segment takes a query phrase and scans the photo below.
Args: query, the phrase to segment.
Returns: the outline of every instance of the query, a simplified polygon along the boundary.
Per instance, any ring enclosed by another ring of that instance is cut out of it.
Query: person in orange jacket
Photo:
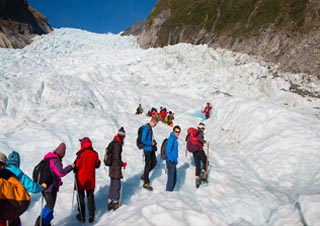
[[[13,226],[17,226],[21,225],[19,217],[21,215],[28,209],[30,202],[30,196],[23,185],[10,170],[4,168],[7,164],[7,156],[3,153],[0,152],[0,226],[4,226],[8,225]]]
[[[85,222],[85,203],[84,199],[86,194],[88,203],[89,221],[90,223],[94,222],[95,210],[94,189],[95,191],[95,170],[100,167],[100,163],[99,157],[97,152],[93,149],[91,140],[87,137],[83,137],[85,138],[80,139],[81,146],[80,150],[76,153],[77,157],[74,163],[75,165],[75,170],[76,185],[75,187],[77,190],[79,198],[78,199],[78,209],[79,213],[75,217],[81,222]]]

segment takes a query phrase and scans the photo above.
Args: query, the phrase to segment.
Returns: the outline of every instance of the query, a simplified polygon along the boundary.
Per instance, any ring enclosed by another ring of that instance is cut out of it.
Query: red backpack
[[[198,138],[198,136],[199,132],[197,128],[194,128],[190,127],[189,129],[188,127],[186,139],[187,145],[187,150],[190,152],[195,152],[200,150],[202,145]]]

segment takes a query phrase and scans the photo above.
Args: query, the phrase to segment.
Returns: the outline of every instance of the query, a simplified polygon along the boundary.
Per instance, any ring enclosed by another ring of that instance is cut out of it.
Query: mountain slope
[[[214,0],[210,1],[202,0],[196,1],[188,0],[184,1],[174,0],[159,0],[151,13],[147,19],[142,33],[139,38],[140,45],[145,48],[152,47],[161,47],[174,44],[181,42],[186,42],[194,44],[207,44],[213,47],[220,47],[253,55],[262,56],[269,61],[279,63],[281,68],[287,71],[296,72],[303,72],[320,76],[319,68],[320,66],[320,34],[319,30],[320,24],[320,2],[317,0],[296,0],[292,1],[280,0]]]
[[[1,0],[0,7],[0,47],[9,48],[22,48],[27,45],[31,43],[31,39],[35,34],[39,35],[48,33],[52,31],[51,27],[48,23],[46,18],[40,13],[34,9],[28,6],[27,0]]]

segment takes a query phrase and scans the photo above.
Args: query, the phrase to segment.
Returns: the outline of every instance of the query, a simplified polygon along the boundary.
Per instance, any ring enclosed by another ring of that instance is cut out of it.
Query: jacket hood
[[[10,165],[14,165],[19,168],[20,166],[20,157],[18,152],[14,151],[12,152],[8,155],[8,157],[7,164]]]

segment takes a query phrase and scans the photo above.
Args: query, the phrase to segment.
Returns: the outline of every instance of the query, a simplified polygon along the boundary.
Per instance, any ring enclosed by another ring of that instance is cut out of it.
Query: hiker
[[[165,120],[167,116],[167,112],[166,108],[161,108],[159,115],[161,121],[164,122],[165,122]]]
[[[0,152],[0,226],[8,226],[6,225],[15,226],[21,226],[21,224],[19,216],[23,214],[28,208],[30,203],[30,196],[23,185],[10,170],[6,169],[7,163],[7,157],[4,153]]]
[[[95,173],[96,169],[100,167],[100,163],[99,157],[97,152],[93,149],[91,140],[87,137],[83,137],[85,138],[79,139],[81,145],[80,150],[76,152],[77,157],[74,163],[75,167],[74,166],[75,178],[75,188],[78,194],[78,213],[75,217],[81,222],[85,222],[85,194],[87,197],[87,204],[89,216],[89,221],[90,223],[94,222],[95,212],[95,202],[94,198],[95,182]]]
[[[166,120],[167,120],[167,124],[171,127],[173,127],[174,113],[171,111],[169,111],[169,113]]]
[[[181,129],[178,125],[177,125],[173,127],[173,131],[171,132],[167,142],[166,148],[167,158],[166,163],[167,171],[168,179],[167,177],[166,191],[173,191],[174,188],[176,183],[177,175],[176,170],[176,166],[178,162],[178,136],[180,135]]]
[[[18,179],[24,186],[28,192],[33,193],[39,193],[43,191],[44,188],[45,190],[47,186],[45,183],[39,184],[38,184],[34,181],[28,176],[20,169],[20,156],[18,152],[14,151],[8,155],[8,159],[6,169],[10,170],[11,172],[15,174],[15,175]]]
[[[205,116],[207,120],[210,116],[210,112],[212,108],[212,107],[209,102],[208,102],[205,107],[203,111],[202,111],[205,115]]]
[[[71,164],[63,168],[62,160],[65,155],[66,150],[66,146],[64,143],[60,143],[58,147],[53,151],[46,154],[43,159],[50,159],[50,169],[53,175],[53,184],[47,184],[47,188],[42,192],[42,194],[46,202],[46,203],[42,210],[41,215],[37,218],[35,226],[43,225],[41,226],[51,226],[50,221],[54,218],[53,213],[57,197],[57,192],[59,191],[59,187],[63,184],[61,178],[71,172],[75,164]],[[42,222],[39,220],[42,219]]]
[[[112,162],[110,166],[109,165],[109,170],[110,184],[108,198],[108,203],[107,207],[109,211],[111,210],[115,210],[120,207],[121,203],[120,202],[121,179],[123,178],[122,171],[122,167],[126,168],[127,164],[127,163],[122,161],[122,148],[123,146],[126,133],[123,127],[121,127],[118,131],[117,135],[115,135],[112,144]]]
[[[136,113],[134,114],[142,114],[143,113],[143,109],[140,103],[137,109],[136,108]]]
[[[150,185],[149,173],[153,170],[157,163],[156,155],[155,153],[157,149],[157,144],[155,139],[154,139],[152,127],[153,128],[156,126],[158,122],[158,118],[156,117],[152,117],[149,123],[144,126],[143,129],[141,139],[143,146],[145,161],[144,173],[141,177],[142,180],[144,180],[143,188],[145,188],[150,191],[154,189]]]
[[[205,124],[202,122],[200,122],[197,129],[197,133],[195,138],[192,142],[192,146],[197,147],[195,148],[197,149],[192,151],[196,168],[195,171],[195,179],[197,189],[200,186],[201,180],[206,180],[206,171],[207,157],[203,149],[203,145],[207,142],[204,138]],[[190,138],[191,134],[188,134],[186,138],[187,144],[187,149],[191,149],[191,147],[188,147],[189,143],[188,141]]]

